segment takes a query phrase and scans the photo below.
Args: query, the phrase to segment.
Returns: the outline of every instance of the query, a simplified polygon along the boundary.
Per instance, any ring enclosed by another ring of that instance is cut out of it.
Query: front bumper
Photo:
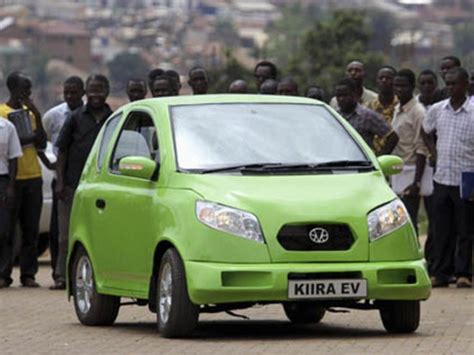
[[[368,287],[367,300],[425,300],[430,296],[431,286],[424,259],[421,260],[393,262],[313,263],[238,264],[212,263],[205,262],[185,261],[185,266],[189,296],[194,304],[212,304],[238,302],[275,302],[288,301],[288,284],[289,274],[340,273],[359,273],[361,278],[367,279]]]

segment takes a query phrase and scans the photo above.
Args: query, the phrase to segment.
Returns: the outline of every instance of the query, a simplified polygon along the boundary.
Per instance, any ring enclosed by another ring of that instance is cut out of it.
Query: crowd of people
[[[472,287],[472,243],[474,232],[474,197],[460,194],[461,181],[466,174],[474,174],[474,73],[470,78],[459,59],[453,56],[441,58],[439,72],[445,86],[438,88],[438,75],[429,69],[420,72],[417,78],[412,70],[383,65],[377,72],[377,92],[371,91],[363,85],[366,74],[364,64],[359,61],[351,61],[346,68],[346,76],[335,84],[330,106],[350,123],[377,155],[392,154],[399,156],[405,162],[402,172],[391,179],[391,187],[403,200],[417,233],[420,202],[424,203],[429,224],[425,246],[425,253],[433,287],[446,287],[453,281],[459,288]],[[64,102],[50,109],[42,116],[32,100],[32,80],[22,72],[13,72],[7,78],[6,84],[10,94],[8,101],[0,106],[0,218],[0,289],[12,285],[13,247],[17,222],[21,230],[20,281],[23,287],[40,287],[35,278],[38,268],[37,250],[39,221],[42,203],[42,184],[40,159],[47,168],[57,171],[52,186],[54,193],[50,232],[50,249],[54,283],[51,289],[66,289],[66,262],[69,222],[74,192],[78,185],[83,167],[97,135],[112,111],[107,102],[109,82],[106,76],[99,74],[90,75],[85,82],[77,76],[68,77],[63,86]],[[177,96],[182,87],[177,71],[156,68],[150,71],[147,78],[135,78],[128,81],[126,92],[130,102],[146,98],[149,90],[152,97]],[[269,61],[260,61],[255,68],[255,93],[269,95],[299,95],[298,84],[290,77],[279,78],[277,65]],[[188,72],[188,83],[194,95],[208,94],[209,80],[205,67],[197,66]],[[228,88],[228,93],[245,94],[250,92],[251,84],[238,77]],[[26,115],[31,130],[20,133],[11,122],[20,112]],[[307,87],[304,96],[324,102],[325,92],[321,87],[314,85]],[[45,148],[48,140],[53,144],[57,162],[50,162],[45,153]]]

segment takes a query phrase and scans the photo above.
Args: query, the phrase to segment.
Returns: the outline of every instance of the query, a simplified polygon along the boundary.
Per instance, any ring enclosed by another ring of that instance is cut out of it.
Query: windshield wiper
[[[270,166],[265,166],[258,169],[260,171],[292,171],[290,170],[299,171],[308,171],[331,170],[337,170],[335,169],[343,170],[364,169],[364,170],[373,168],[372,162],[363,160],[359,161],[349,160],[340,160],[338,161],[331,161],[319,163],[304,163],[286,164],[282,164]]]
[[[373,166],[371,161],[363,160],[339,160],[337,161],[331,161],[319,163],[316,164],[315,167],[335,167],[340,168],[338,167],[346,168],[350,167],[351,168],[372,168]]]
[[[365,170],[374,168],[370,161],[360,160],[362,161],[346,160],[340,160],[338,161],[333,161],[318,163],[296,163],[292,164],[282,163],[260,163],[236,165],[204,170],[200,171],[202,174],[209,173],[231,171],[265,172],[268,171],[310,171],[327,170],[340,169],[344,170],[363,169]]]
[[[235,171],[239,171],[251,169],[257,169],[261,170],[264,169],[277,167],[283,165],[280,163],[256,163],[252,164],[243,164],[230,166],[218,167],[220,168],[207,169],[200,171],[202,174],[218,172]]]

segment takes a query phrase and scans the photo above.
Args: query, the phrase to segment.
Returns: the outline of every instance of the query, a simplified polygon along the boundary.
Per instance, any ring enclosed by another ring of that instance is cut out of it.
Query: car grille
[[[334,279],[358,279],[362,278],[362,273],[358,271],[351,272],[328,272],[306,273],[288,273],[288,280],[311,280]]]
[[[344,250],[350,249],[354,242],[354,239],[350,229],[347,225],[341,224],[308,224],[306,225],[286,225],[282,227],[278,234],[277,239],[284,249],[294,251],[321,251]],[[328,241],[318,243],[310,239],[310,232],[315,229],[323,229],[327,231],[329,236]]]

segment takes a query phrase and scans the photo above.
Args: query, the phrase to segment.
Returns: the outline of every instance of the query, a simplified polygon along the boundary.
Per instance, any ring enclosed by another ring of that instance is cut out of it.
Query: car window
[[[178,168],[182,171],[196,171],[237,165],[266,163],[283,164],[317,164],[332,161],[361,161],[367,159],[360,147],[340,122],[324,106],[304,104],[265,104],[240,103],[236,104],[213,104],[174,106],[171,110],[171,114]]]
[[[109,145],[110,140],[115,129],[122,115],[123,114],[119,113],[111,118],[107,123],[104,132],[100,146],[98,154],[97,163],[97,168],[99,171],[102,167],[106,152]]]
[[[147,113],[141,112],[131,112],[127,118],[126,122],[120,133],[111,159],[110,166],[113,171],[117,172],[119,164],[121,159],[128,156],[141,156],[155,160],[159,160],[159,154],[157,132],[152,119]]]

